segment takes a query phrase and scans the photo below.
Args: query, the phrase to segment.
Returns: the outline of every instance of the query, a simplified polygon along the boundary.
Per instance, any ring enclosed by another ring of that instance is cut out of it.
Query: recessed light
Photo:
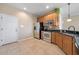
[[[50,7],[47,5],[46,8],[47,9]]]
[[[26,8],[23,9],[26,10]]]

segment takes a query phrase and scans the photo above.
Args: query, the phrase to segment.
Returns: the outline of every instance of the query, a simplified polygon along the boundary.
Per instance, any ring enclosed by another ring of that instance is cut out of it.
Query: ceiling
[[[3,5],[7,5],[18,9],[29,13],[35,16],[39,16],[43,15],[48,12],[56,8],[62,8],[63,9],[62,14],[63,12],[63,16],[67,16],[68,12],[67,8],[68,9],[67,3],[7,3]],[[79,15],[79,9],[78,11],[79,7],[79,3],[71,3],[71,10],[70,8],[71,12],[71,16],[78,15]],[[49,8],[47,10],[46,7],[48,4]],[[26,10],[23,9],[26,8]],[[0,3],[0,5],[1,5],[1,4]]]
[[[21,10],[23,10],[32,14],[33,15],[38,16],[43,15],[48,12],[54,9],[55,8],[59,8],[65,6],[67,4],[61,3],[10,3],[6,4],[12,6]],[[49,7],[49,9],[46,9],[47,4]],[[26,8],[26,10],[23,9]]]

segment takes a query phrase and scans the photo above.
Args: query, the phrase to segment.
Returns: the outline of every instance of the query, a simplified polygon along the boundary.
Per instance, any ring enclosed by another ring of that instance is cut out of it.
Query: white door
[[[3,17],[2,16],[4,15],[0,14],[0,47],[3,43],[4,36],[3,38],[4,35],[3,34],[3,25],[2,27],[3,21]]]
[[[18,23],[16,18],[12,16],[7,15],[3,15],[3,19],[0,21],[2,21],[1,24],[1,30],[2,36],[1,41],[1,45],[13,42],[17,41],[18,37]]]

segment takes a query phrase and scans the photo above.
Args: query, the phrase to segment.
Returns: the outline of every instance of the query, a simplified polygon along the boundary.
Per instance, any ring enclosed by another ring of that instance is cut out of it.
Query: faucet
[[[75,26],[69,26],[68,29],[69,31],[71,27],[72,29],[73,27],[74,32],[75,30]]]

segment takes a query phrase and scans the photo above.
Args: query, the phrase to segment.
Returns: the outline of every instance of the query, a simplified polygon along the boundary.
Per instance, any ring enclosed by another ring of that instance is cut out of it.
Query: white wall
[[[60,8],[59,19],[59,29],[63,29],[63,10],[64,9]]]
[[[75,26],[77,32],[78,30],[79,32],[79,15],[77,16],[73,16],[71,17],[72,21],[71,22],[67,22],[67,18],[64,18],[63,21],[64,21],[63,25],[63,29],[68,29],[68,27],[72,25]]]
[[[17,19],[19,24],[19,39],[22,39],[33,36],[33,27],[34,21],[36,18],[30,14],[25,12],[21,10],[16,9],[16,8],[5,5],[0,5],[0,13],[8,14],[11,15],[16,16]],[[21,29],[21,27],[22,27],[22,28]]]
[[[79,32],[79,9],[78,11],[79,8],[79,4],[75,3],[77,4],[73,3],[70,5],[70,12],[72,21],[71,22],[67,22],[68,14],[68,5],[66,5],[60,8],[60,13],[61,11],[60,15],[61,14],[60,20],[62,20],[60,24],[60,26],[62,29],[66,29],[67,30],[69,26],[75,26],[77,32],[78,30]]]
[[[26,38],[32,36],[33,36],[33,20],[35,19],[31,18],[33,17],[28,14],[24,12],[19,12],[15,15],[18,17],[19,27],[20,31],[19,29],[19,38],[21,39]]]

